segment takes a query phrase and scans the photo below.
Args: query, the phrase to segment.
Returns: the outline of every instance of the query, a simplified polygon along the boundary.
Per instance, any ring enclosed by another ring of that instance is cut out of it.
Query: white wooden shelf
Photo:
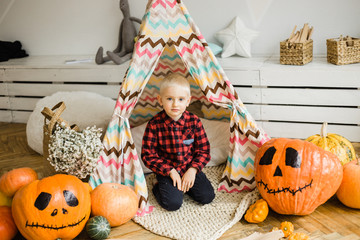
[[[339,66],[328,63],[325,57],[315,57],[313,61],[303,66],[281,65],[278,56],[271,57],[256,57],[250,58],[232,57],[219,60],[228,77],[233,84],[249,111],[258,123],[272,137],[305,138],[319,132],[323,121],[327,121],[329,125],[329,132],[337,133],[355,142],[360,142],[360,64],[355,64]],[[65,64],[65,60],[76,59],[74,60],[93,59],[93,56],[33,56],[0,63],[0,121],[9,122],[26,122],[37,101],[41,98],[52,94],[58,91],[89,91],[98,93],[115,99],[117,95],[128,64],[116,65],[109,63],[97,66],[94,61],[83,63]]]

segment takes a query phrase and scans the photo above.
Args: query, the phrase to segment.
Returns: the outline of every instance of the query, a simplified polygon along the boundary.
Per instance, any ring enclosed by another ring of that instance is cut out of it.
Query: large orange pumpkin
[[[16,225],[23,236],[28,239],[34,239],[38,240],[47,239],[73,239],[81,232],[90,216],[91,204],[89,189],[81,180],[74,176],[62,174],[58,174],[31,183],[20,189],[15,195],[13,199],[12,212]]]
[[[336,194],[339,200],[345,205],[352,208],[360,209],[360,159],[358,159],[350,162],[344,165],[343,175],[343,179],[341,184]]]
[[[343,175],[343,171],[341,163],[336,155],[306,141],[295,139],[278,138],[280,139],[273,139],[265,143],[257,152],[255,159],[255,178],[260,194],[274,211],[281,214],[306,215],[311,213],[320,205],[326,202],[337,190],[341,182]]]
[[[102,183],[94,189],[91,193],[91,201],[92,215],[97,216],[102,216],[106,218],[109,222],[111,227],[118,226],[129,221],[133,217],[134,217],[138,209],[138,199],[136,194],[130,187],[117,183]]]
[[[0,191],[4,193],[7,196],[12,197],[18,189],[19,189],[23,186],[39,178],[38,177],[37,173],[31,168],[25,167],[23,168],[17,168],[3,174],[0,179]]]
[[[0,206],[0,239],[5,240],[10,240],[14,238],[17,232],[18,231],[13,219],[11,211],[11,208],[7,206]]]

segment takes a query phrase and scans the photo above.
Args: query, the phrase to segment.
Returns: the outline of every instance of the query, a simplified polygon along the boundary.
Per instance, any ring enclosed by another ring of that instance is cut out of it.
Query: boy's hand
[[[189,191],[189,189],[193,187],[197,170],[196,168],[190,167],[185,173],[182,178],[182,189],[181,189],[185,194],[185,192]]]
[[[181,192],[182,183],[181,182],[181,178],[178,172],[173,168],[170,172],[170,176],[169,174],[170,178],[173,180],[173,184],[174,188],[176,185],[177,187]]]

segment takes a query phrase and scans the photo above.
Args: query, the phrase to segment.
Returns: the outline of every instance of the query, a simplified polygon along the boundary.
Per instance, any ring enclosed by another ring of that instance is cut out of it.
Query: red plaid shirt
[[[144,163],[147,167],[157,174],[165,176],[168,176],[173,168],[179,172],[181,176],[191,167],[197,168],[199,173],[205,165],[210,161],[210,146],[203,126],[199,118],[195,115],[187,111],[184,112],[181,118],[177,121],[175,121],[166,114],[165,111],[161,111],[148,122],[143,138],[142,145],[142,152],[141,156]]]

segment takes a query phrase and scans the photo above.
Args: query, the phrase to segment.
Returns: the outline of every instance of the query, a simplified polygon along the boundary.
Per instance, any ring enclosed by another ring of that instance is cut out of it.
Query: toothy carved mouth
[[[86,217],[85,215],[82,219],[77,222],[70,224],[69,224],[66,226],[63,225],[59,227],[55,226],[51,226],[43,224],[34,223],[34,222],[30,224],[29,224],[27,220],[25,227],[29,227],[42,228],[47,229],[58,230],[63,229],[69,227],[74,227],[78,225],[83,221],[84,221]]]
[[[314,179],[312,179],[309,184],[305,184],[305,186],[301,187],[300,187],[297,189],[291,189],[290,187],[274,190],[276,189],[270,189],[268,188],[268,184],[265,184],[262,180],[257,183],[259,186],[259,188],[262,184],[264,186],[264,190],[265,190],[270,194],[274,194],[284,192],[284,193],[288,192],[292,194],[293,196],[298,192],[303,192],[301,191],[308,187],[311,187],[313,180]]]

